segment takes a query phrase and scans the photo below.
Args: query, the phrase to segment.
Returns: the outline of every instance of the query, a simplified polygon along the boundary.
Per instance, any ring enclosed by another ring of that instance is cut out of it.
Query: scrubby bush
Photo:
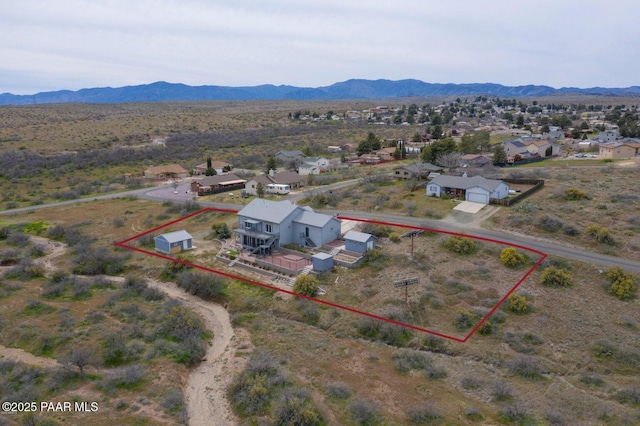
[[[459,309],[455,316],[454,321],[455,326],[457,330],[462,331],[470,328],[475,325],[478,321],[478,316],[471,314],[468,310],[464,309]]]
[[[599,225],[591,225],[586,228],[586,234],[593,237],[597,242],[604,244],[611,245],[615,245],[616,243],[615,239],[611,235],[608,230],[608,229],[603,227]]]
[[[478,245],[476,241],[470,238],[457,236],[453,236],[447,238],[442,244],[445,248],[455,253],[465,255],[475,253],[478,249]]]
[[[509,296],[507,300],[507,306],[508,310],[514,313],[519,314],[524,314],[530,312],[531,308],[527,300],[524,296],[514,293]]]
[[[179,286],[191,294],[204,299],[208,299],[220,297],[225,293],[227,287],[227,283],[226,279],[214,274],[208,274],[187,270],[177,275],[176,282]]]
[[[357,425],[362,426],[372,426],[378,424],[380,420],[377,404],[375,402],[358,398],[349,404],[348,408],[351,420]]]
[[[318,294],[319,286],[317,279],[309,275],[301,275],[297,277],[295,282],[293,286],[293,292],[299,294],[310,297],[314,297]]]
[[[361,231],[372,235],[378,238],[384,238],[389,236],[392,231],[390,227],[384,225],[371,223],[364,223],[361,227]]]
[[[348,399],[352,395],[352,391],[350,387],[346,383],[340,382],[334,382],[327,385],[325,393],[326,393],[327,397],[335,399]]]
[[[537,223],[540,228],[548,232],[554,233],[560,230],[563,226],[563,222],[555,218],[548,215],[544,215],[539,218]]]
[[[427,353],[408,349],[403,349],[393,353],[392,358],[394,361],[395,368],[399,371],[406,372],[413,370],[423,370],[432,364],[432,359]]]
[[[508,369],[512,374],[527,378],[532,379],[540,378],[542,374],[542,367],[540,363],[537,359],[530,356],[519,356],[508,364]]]
[[[577,200],[588,199],[590,198],[585,191],[575,187],[573,187],[566,189],[562,194],[562,198],[566,200],[570,200],[574,201]]]
[[[88,275],[114,275],[120,273],[124,270],[125,264],[128,257],[125,255],[119,255],[103,247],[94,247],[88,246],[78,250],[73,260],[74,265],[73,272],[77,274]]]
[[[506,266],[511,267],[516,267],[522,265],[526,262],[526,256],[518,251],[512,247],[507,247],[501,251],[500,258],[501,262]]]
[[[428,402],[409,411],[408,416],[409,423],[413,425],[430,425],[438,423],[443,417],[438,411],[433,404]]]
[[[506,382],[500,381],[501,382],[496,382],[493,386],[491,394],[496,401],[507,401],[513,398],[514,389]]]
[[[218,222],[213,224],[212,223],[211,230],[212,228],[213,237],[216,238],[223,239],[227,239],[231,237],[231,233],[229,229],[227,224],[224,222]]]
[[[501,419],[507,422],[512,423],[519,425],[523,425],[531,423],[533,421],[533,417],[529,410],[523,406],[517,405],[510,405],[500,410],[499,413]]]
[[[274,410],[274,426],[310,426],[321,425],[324,421],[323,416],[311,396],[311,392],[306,389],[299,389],[288,389],[283,392]]]
[[[608,289],[609,292],[622,300],[633,298],[637,291],[633,276],[625,272],[619,267],[610,267],[607,272],[607,277],[610,282]]]
[[[280,369],[276,361],[269,355],[263,352],[259,352],[251,356],[244,370],[234,378],[229,388],[229,398],[235,410],[244,415],[260,415],[265,414],[274,396],[276,389],[285,385],[287,381]]]
[[[554,287],[571,287],[573,284],[570,273],[563,271],[565,270],[558,269],[552,266],[548,266],[543,272],[540,279],[540,284],[547,286]]]

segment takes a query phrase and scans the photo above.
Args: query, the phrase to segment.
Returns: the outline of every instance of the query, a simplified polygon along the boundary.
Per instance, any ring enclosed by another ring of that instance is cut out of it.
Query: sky
[[[93,87],[118,87],[164,81],[192,85],[251,86],[265,84],[319,87],[355,78],[400,80],[410,78],[432,83],[495,83],[512,86],[532,84],[560,87],[626,87],[640,84],[640,1],[636,0],[404,0],[399,2],[375,0],[49,0],[0,0],[0,93],[27,94],[65,89],[72,90]]]

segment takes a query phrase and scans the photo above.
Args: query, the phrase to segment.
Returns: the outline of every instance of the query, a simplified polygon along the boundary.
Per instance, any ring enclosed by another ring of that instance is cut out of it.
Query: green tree
[[[271,170],[275,170],[274,171],[277,169],[277,161],[275,157],[276,156],[269,156],[266,163],[265,168],[265,173],[267,173],[268,174]]]
[[[314,297],[318,294],[319,286],[318,282],[314,277],[307,275],[301,275],[297,277],[297,278],[293,286],[293,292],[306,296],[310,297]]]
[[[421,154],[421,158],[423,162],[427,162],[434,163],[439,156],[450,153],[455,152],[457,148],[455,141],[451,138],[446,138],[441,140],[433,142],[422,150]]]
[[[359,142],[356,153],[360,155],[372,152],[381,148],[381,141],[373,132],[369,132],[366,138]]]
[[[265,193],[265,189],[262,183],[259,182],[256,186],[256,194],[258,198],[263,198]]]
[[[207,162],[206,160],[207,167],[205,173],[206,176],[212,176],[217,174],[216,170],[212,167],[212,162],[211,157],[207,157]]]
[[[507,154],[504,148],[501,144],[499,144],[494,147],[493,152],[493,163],[496,164],[502,164],[506,163],[508,159]]]
[[[516,125],[518,128],[522,128],[524,125],[524,117],[522,114],[518,114],[517,118],[516,119]]]

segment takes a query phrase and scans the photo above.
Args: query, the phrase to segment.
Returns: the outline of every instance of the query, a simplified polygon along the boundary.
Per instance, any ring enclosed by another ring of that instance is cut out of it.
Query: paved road
[[[354,211],[336,210],[322,210],[326,213],[364,219],[372,219],[408,225],[426,227],[442,231],[460,233],[525,246],[555,256],[576,260],[603,267],[618,266],[629,271],[640,272],[640,262],[613,256],[608,256],[565,246],[558,242],[536,237],[504,231],[487,230],[462,223],[454,223],[437,220],[385,214]],[[193,194],[188,192],[189,182],[180,184],[175,190],[172,185],[163,185],[158,187],[141,189],[80,199],[0,211],[0,214],[19,214],[41,209],[59,206],[78,204],[91,201],[117,198],[132,197],[160,201],[172,201],[179,202],[194,198]],[[324,192],[356,184],[361,180],[355,179],[313,189],[315,191]],[[202,202],[197,202],[204,207],[209,207],[240,210],[243,204]],[[305,190],[285,197],[293,202],[305,197]]]

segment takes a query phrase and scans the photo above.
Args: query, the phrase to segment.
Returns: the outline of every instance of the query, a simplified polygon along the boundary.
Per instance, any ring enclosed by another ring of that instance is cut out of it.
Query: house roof
[[[274,223],[280,223],[297,210],[301,208],[286,200],[278,202],[259,198],[256,198],[241,210],[238,212],[238,216]]]
[[[512,145],[516,147],[523,148],[527,147],[526,146],[525,144],[519,141],[515,140],[508,140],[510,141],[505,141],[504,144],[510,143]]]
[[[146,169],[145,173],[157,174],[166,173],[172,173],[177,174],[188,173],[188,171],[181,166],[177,164],[171,164],[169,165],[157,166],[153,166]]]
[[[547,146],[545,145],[550,145],[550,142],[546,140],[538,140],[536,141],[528,141],[523,143],[526,145],[535,145],[536,147]]]
[[[416,163],[418,164],[403,165],[394,169],[403,169],[416,174],[429,172],[434,171],[440,171],[444,169],[442,167],[436,166],[430,163]]]
[[[487,179],[481,176],[465,177],[445,175],[441,175],[434,178],[428,185],[438,185],[441,187],[459,189],[466,189],[474,187],[479,187],[492,192],[503,182],[499,180],[493,180]]]
[[[335,217],[329,215],[317,213],[310,209],[303,209],[302,214],[297,217],[294,222],[303,224],[315,227],[323,227],[330,221]]]
[[[200,179],[199,179],[194,182],[204,186],[212,186],[224,184],[228,185],[233,184],[238,184],[247,182],[234,174],[228,174],[224,175],[218,175],[210,176]]]
[[[302,151],[296,150],[284,150],[276,152],[275,156],[277,156],[289,158],[293,159],[297,157],[305,157],[304,153]]]
[[[179,230],[181,231],[177,231],[164,234],[155,237],[154,239],[163,239],[170,243],[187,240],[189,239],[193,239],[193,238],[188,232],[184,230]]]
[[[350,230],[345,234],[343,238],[346,240],[350,240],[358,242],[366,242],[373,238],[375,239],[376,237],[370,234],[366,233],[358,232],[359,231]]]

